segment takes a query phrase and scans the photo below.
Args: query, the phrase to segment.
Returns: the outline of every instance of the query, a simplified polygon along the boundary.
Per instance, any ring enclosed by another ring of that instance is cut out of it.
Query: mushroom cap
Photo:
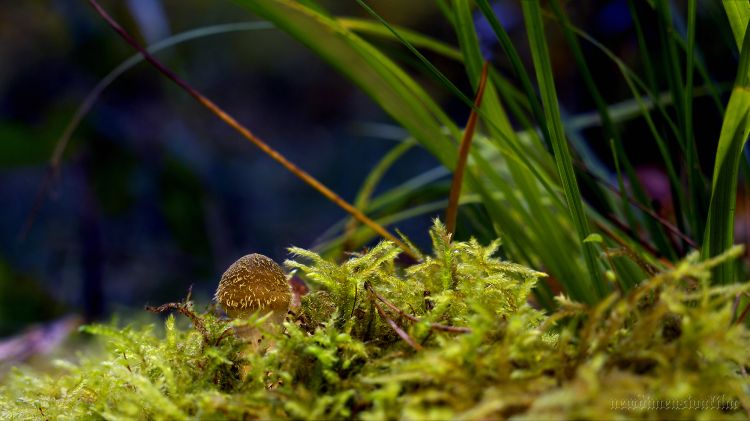
[[[289,307],[291,296],[290,287],[282,270],[273,260],[263,255],[254,253],[242,257],[232,264],[223,274],[218,288],[215,295],[216,300],[231,318],[246,317],[259,310],[263,312],[274,311],[274,319],[281,321],[285,316]]]

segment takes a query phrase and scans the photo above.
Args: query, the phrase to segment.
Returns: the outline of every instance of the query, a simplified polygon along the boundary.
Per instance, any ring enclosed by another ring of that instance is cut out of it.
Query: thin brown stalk
[[[143,55],[144,59],[150,63],[165,76],[185,91],[220,119],[238,132],[245,138],[289,171],[334,203],[343,209],[353,217],[373,230],[384,238],[394,243],[413,258],[418,259],[417,255],[402,241],[393,235],[376,222],[357,209],[305,171],[298,167],[254,134],[230,115],[162,64],[143,47],[125,30],[100,6],[96,0],[88,1],[101,17],[129,44]]]
[[[204,340],[204,344],[209,342],[210,335],[203,322],[199,316],[192,311],[192,306],[190,302],[183,302],[181,303],[167,303],[156,307],[152,306],[144,306],[145,310],[154,313],[162,313],[171,310],[175,310],[187,317],[191,320],[194,326],[201,334]]]
[[[481,104],[486,82],[488,71],[488,62],[485,60],[482,70],[473,108],[470,114],[459,148],[458,158],[452,181],[448,207],[446,211],[446,229],[448,233],[452,235],[455,231],[457,215],[461,189],[466,165],[470,148],[478,117],[478,111]]]
[[[397,334],[401,338],[416,351],[420,351],[423,347],[418,343],[406,332],[397,324],[392,319],[388,317],[373,296],[371,296],[372,301],[375,307],[379,314],[387,323]]]
[[[577,161],[575,163],[597,182],[603,185],[614,193],[628,200],[633,205],[656,221],[673,234],[683,240],[687,244],[694,249],[699,249],[698,244],[688,236],[679,230],[679,228],[652,210],[642,204],[637,200],[625,192],[620,191],[619,189],[589,170],[583,162]]]
[[[401,316],[413,321],[411,322],[421,323],[422,320],[407,313],[399,308],[375,291],[373,287],[366,282],[365,287],[368,291],[372,295]],[[436,323],[428,323],[427,326],[432,329],[455,333],[470,333],[472,330],[466,327],[460,327],[444,325]]]
[[[604,215],[610,223],[629,235],[633,240],[637,242],[647,251],[657,258],[662,258],[664,257],[655,247],[639,236],[637,234],[632,228],[622,221],[618,219],[612,214]],[[606,230],[606,226],[602,223],[598,221],[594,223],[609,236],[614,236],[613,239],[620,244],[625,244],[624,240],[615,238],[617,236],[610,230]]]
[[[738,324],[742,323],[747,316],[750,311],[750,304],[748,304],[743,311],[736,320],[735,323]],[[738,299],[737,306],[738,308],[739,306],[739,301]],[[748,295],[746,292],[744,295]]]

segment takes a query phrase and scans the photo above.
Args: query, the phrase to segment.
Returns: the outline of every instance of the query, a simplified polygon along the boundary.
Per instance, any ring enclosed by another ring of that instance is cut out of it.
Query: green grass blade
[[[705,185],[705,181],[700,168],[696,146],[692,140],[692,125],[687,121],[688,111],[688,102],[692,103],[692,97],[688,97],[680,65],[680,58],[677,51],[678,44],[671,11],[667,0],[657,0],[656,5],[656,12],[658,16],[658,25],[661,42],[661,54],[668,84],[674,98],[674,105],[679,125],[679,131],[676,137],[684,155],[687,175],[687,189],[691,204],[685,208],[691,230],[699,240],[705,228],[704,223],[707,210],[704,205],[707,201]],[[685,66],[692,71],[693,63],[692,56],[693,52],[689,47],[687,53],[691,59],[690,64]]]
[[[383,24],[385,28],[392,32],[395,37],[400,41],[425,65],[432,75],[436,77],[440,83],[466,104],[473,108],[473,101],[460,90],[421,53],[398,31],[377,13],[363,0],[354,0],[371,15]]]
[[[460,51],[450,45],[430,37],[402,27],[394,26],[398,33],[413,46],[430,51],[451,59],[460,61],[462,58]],[[336,20],[345,28],[362,35],[370,35],[388,39],[396,39],[392,32],[381,24],[370,20],[354,18],[337,18]]]
[[[79,106],[58,141],[50,161],[53,167],[59,166],[72,134],[76,131],[81,122],[92,108],[104,90],[122,75],[135,66],[145,60],[141,53],[136,53],[121,63],[100,80],[97,84],[87,95],[85,99]],[[216,25],[198,28],[179,33],[146,47],[147,51],[153,54],[181,43],[210,36],[242,31],[274,30],[273,24],[266,22],[259,22],[242,22]]]
[[[523,150],[515,139],[514,133],[505,113],[496,97],[490,84],[488,94],[487,107],[495,111],[490,117],[483,107],[477,110],[484,122],[513,149],[524,164],[552,196],[556,200],[560,200],[554,193],[554,188],[540,169],[546,167],[538,161],[532,161],[527,151]],[[438,80],[450,91],[474,110],[476,109],[473,103],[444,75],[412,45],[392,26],[361,0],[356,1],[365,8],[367,12],[376,18],[424,64],[432,76]],[[479,73],[469,75],[472,83],[476,88]],[[462,29],[457,21],[457,30]],[[544,158],[536,155],[539,160]]]
[[[750,1],[746,0],[722,0],[722,3],[726,12],[735,41],[738,48],[742,47],[748,20],[750,19]]]
[[[584,258],[589,274],[589,279],[579,280],[587,283],[595,292],[595,298],[600,299],[607,295],[608,287],[601,275],[595,254],[595,247],[583,241],[591,232],[587,216],[584,211],[583,203],[573,168],[572,159],[562,124],[547,43],[545,37],[540,4],[538,0],[522,1],[523,14],[529,39],[530,48],[535,67],[545,113],[559,174],[571,216],[579,239],[582,243]]]
[[[563,284],[567,293],[578,301],[594,301],[595,297],[576,282],[585,276],[585,270],[577,259],[561,259],[559,250],[566,249],[575,254],[578,250],[572,230],[560,231],[557,219],[564,214],[564,206],[556,190],[540,189],[534,176],[520,160],[533,150],[529,147],[540,143],[531,143],[525,147],[520,145],[517,134],[513,130],[494,85],[489,82],[482,107],[483,119],[496,123],[487,125],[491,143],[501,154],[508,171],[507,177],[485,177],[487,188],[503,192],[507,204],[495,201],[488,206],[488,214],[499,227],[501,236],[504,240],[515,235],[508,229],[526,221],[535,221],[531,224],[527,223],[525,228],[530,234],[523,244],[524,248],[531,251],[544,264],[544,268]],[[454,5],[457,37],[463,54],[467,73],[472,86],[477,86],[483,60],[476,34],[469,0],[455,0]],[[541,148],[537,148],[539,152],[536,162],[540,163],[549,162],[548,167],[554,172],[554,164],[549,154]],[[482,175],[492,172],[492,164],[480,158],[475,161]],[[501,98],[512,103],[514,95],[523,93],[509,91]],[[503,206],[513,208],[516,212],[503,212]],[[522,202],[514,200],[518,193],[524,198]],[[549,197],[556,199],[553,206],[549,205]]]
[[[742,150],[750,133],[750,31],[745,30],[737,77],[727,108],[721,130],[714,169],[711,197],[702,252],[702,257],[710,258],[718,255],[733,246],[734,221],[740,160],[742,159]],[[735,280],[734,262],[726,262],[715,268],[713,282],[727,284]],[[737,9],[727,7],[728,15]]]
[[[641,60],[648,84],[652,92],[656,92],[659,90],[653,64],[649,53],[651,49],[646,41],[641,21],[636,9],[635,2],[637,0],[627,0],[628,5],[636,34]]]
[[[484,16],[488,21],[500,44],[510,62],[514,72],[519,79],[531,106],[533,114],[540,126],[548,150],[552,150],[552,142],[544,113],[538,99],[527,71],[524,67],[519,55],[510,38],[495,14],[488,0],[475,0],[475,2]]]
[[[579,43],[565,12],[557,0],[552,0],[550,4],[555,15],[562,25],[563,34],[577,64],[581,72],[581,76],[591,96],[600,115],[602,124],[606,137],[612,140],[618,156],[622,163],[628,180],[633,188],[636,197],[642,205],[651,208],[651,203],[626,153],[619,133],[611,119],[608,106],[595,82],[593,75],[585,59]],[[673,259],[677,259],[677,253],[672,249],[662,226],[647,217],[646,225],[660,252]],[[637,232],[639,225],[634,218],[627,199],[623,195],[621,204],[631,226]],[[618,181],[622,174],[618,173]]]
[[[394,147],[387,153],[383,157],[373,168],[367,176],[355,198],[354,205],[361,210],[367,207],[374,191],[377,185],[385,174],[395,163],[399,159],[415,145],[414,139],[407,139]]]
[[[365,179],[356,196],[353,205],[358,209],[364,212],[368,206],[374,191],[380,181],[388,170],[407,152],[415,145],[414,139],[408,139],[399,143],[383,156],[379,162],[374,166]],[[358,221],[353,218],[349,218],[346,229],[347,233],[351,232],[356,228]]]

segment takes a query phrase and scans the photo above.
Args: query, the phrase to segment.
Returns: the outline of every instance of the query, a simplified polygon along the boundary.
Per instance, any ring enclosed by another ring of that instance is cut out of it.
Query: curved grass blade
[[[367,208],[371,197],[376,187],[388,169],[392,167],[398,159],[411,149],[415,145],[415,141],[410,138],[400,143],[390,150],[373,168],[367,176],[355,198],[354,202],[354,206],[358,209],[364,212]],[[357,220],[351,217],[345,228],[345,237],[348,238],[357,227]],[[345,242],[344,249],[350,249]]]
[[[711,201],[710,202],[702,252],[702,257],[707,259],[717,256],[732,247],[734,239],[734,222],[740,161],[742,157],[742,150],[750,133],[750,31],[745,30],[735,86],[730,97],[720,134],[713,176]],[[714,268],[714,283],[726,284],[735,281],[735,271],[734,262],[728,261]],[[728,14],[736,9],[729,8],[724,2]]]
[[[747,23],[750,18],[750,2],[746,0],[722,0],[722,3],[726,12],[735,40],[736,44],[739,50],[743,45],[743,41],[745,38],[745,32],[747,27]]]
[[[509,60],[516,76],[520,79],[523,90],[528,98],[533,113],[541,129],[546,146],[550,151],[553,150],[550,130],[547,126],[547,121],[534,89],[530,78],[522,63],[521,59],[510,38],[495,14],[488,0],[475,0],[475,2],[489,23],[499,42],[502,48]]]
[[[48,190],[52,185],[60,170],[62,159],[72,136],[80,125],[83,120],[93,107],[104,90],[123,74],[145,59],[138,53],[133,55],[121,63],[101,79],[97,84],[87,95],[84,100],[78,107],[59,138],[57,139],[55,147],[49,161],[49,168],[43,182],[38,188],[33,206],[27,217],[19,238],[24,238],[31,228],[38,211],[41,207]],[[216,25],[199,28],[179,33],[146,47],[147,51],[152,54],[187,41],[214,35],[240,31],[248,31],[274,29],[273,25],[268,22],[240,22]]]
[[[461,53],[452,46],[430,37],[402,27],[394,26],[400,36],[409,43],[414,46],[428,50],[454,60],[461,60]],[[381,24],[366,19],[350,18],[336,18],[336,21],[340,23],[343,27],[353,32],[365,35],[371,35],[383,38],[399,40],[394,37],[393,33]]]
[[[456,138],[460,136],[456,125],[416,82],[391,60],[374,47],[333,19],[296,1],[288,0],[235,0],[241,5],[274,24],[309,48],[358,86],[381,106],[385,112],[412,134],[425,148],[450,169],[455,164],[457,146],[443,131],[444,126]]]
[[[88,94],[84,100],[79,106],[58,141],[49,164],[54,167],[59,167],[61,160],[70,138],[85,117],[90,111],[104,90],[108,87],[123,74],[138,64],[145,60],[142,54],[136,53],[121,63],[101,79],[97,84]],[[270,22],[242,22],[209,26],[195,29],[176,34],[145,48],[149,53],[153,54],[184,42],[209,36],[242,31],[250,31],[275,29]]]

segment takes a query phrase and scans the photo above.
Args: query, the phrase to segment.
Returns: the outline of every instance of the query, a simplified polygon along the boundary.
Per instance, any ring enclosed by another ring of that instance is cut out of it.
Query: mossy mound
[[[387,241],[339,265],[302,249],[292,249],[296,260],[285,262],[307,279],[313,289],[280,328],[267,330],[265,343],[255,351],[234,337],[232,328],[243,325],[265,326],[260,319],[229,322],[210,313],[196,314],[190,302],[167,306],[191,318],[192,328],[178,329],[173,316],[168,317],[164,335],[156,335],[154,326],[116,328],[108,325],[87,326],[84,331],[98,336],[107,344],[106,356],[82,358],[79,363],[58,362],[61,373],[54,375],[17,370],[0,390],[0,419],[58,418],[155,419],[353,418],[372,419],[490,419],[514,417],[522,419],[683,418],[747,418],[750,405],[746,368],[750,363],[750,335],[743,323],[736,323],[735,297],[750,289],[750,285],[710,286],[710,268],[741,253],[737,248],[718,258],[702,263],[693,255],[672,270],[659,274],[625,294],[614,294],[592,309],[559,296],[559,309],[550,316],[528,305],[528,297],[542,273],[494,258],[498,242],[485,247],[474,241],[452,243],[439,222],[432,230],[433,252],[418,264],[403,269],[394,262],[400,251]]]

